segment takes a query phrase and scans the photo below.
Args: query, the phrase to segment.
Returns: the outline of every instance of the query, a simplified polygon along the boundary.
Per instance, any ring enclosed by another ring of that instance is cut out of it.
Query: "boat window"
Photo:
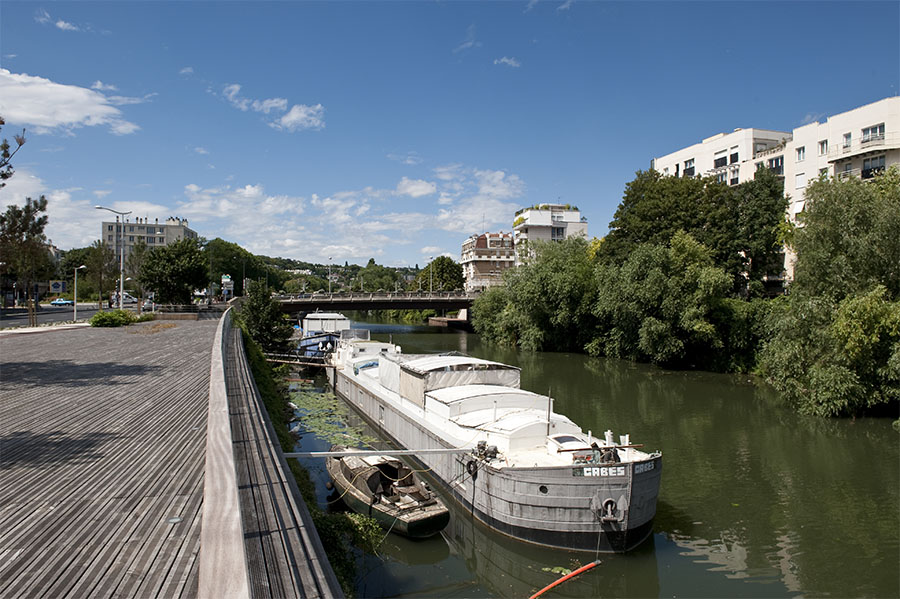
[[[555,441],[560,444],[571,442],[576,442],[580,443],[584,441],[576,437],[569,435],[558,435],[551,438]]]

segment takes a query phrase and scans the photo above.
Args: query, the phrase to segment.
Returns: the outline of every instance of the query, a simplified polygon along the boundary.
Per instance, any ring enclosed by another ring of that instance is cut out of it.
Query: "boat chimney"
[[[607,430],[606,432],[605,430],[605,442],[607,446],[610,446],[614,444],[613,432],[611,430]]]
[[[626,434],[624,435],[620,435],[620,445],[625,446],[630,445],[630,434]]]

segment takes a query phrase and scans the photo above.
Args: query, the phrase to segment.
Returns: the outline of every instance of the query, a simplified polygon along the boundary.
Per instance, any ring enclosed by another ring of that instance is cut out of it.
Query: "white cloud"
[[[35,15],[35,21],[41,24],[46,24],[50,22],[51,18],[48,12],[44,9],[39,9]]]
[[[565,2],[559,6],[556,10],[559,11],[569,10],[575,0],[565,0]]]
[[[457,163],[437,167],[433,169],[436,177],[443,181],[451,181],[459,178],[461,174],[462,165]]]
[[[437,246],[425,246],[420,249],[420,253],[424,255],[439,255],[444,250]]]
[[[273,98],[261,101],[257,100],[253,101],[252,105],[253,111],[261,112],[268,114],[270,111],[275,110],[282,112],[287,109],[287,100],[283,98]]]
[[[539,0],[529,0],[527,4],[526,8],[524,12],[529,12],[538,4]]]
[[[99,79],[91,85],[91,89],[102,91],[118,91],[118,89],[115,85],[102,83]]]
[[[507,57],[505,56],[499,59],[495,59],[493,62],[494,65],[505,65],[513,68],[517,68],[521,66],[521,64],[518,60],[513,57]]]
[[[202,147],[194,147],[194,152],[201,155],[207,155],[209,154],[208,150]]]
[[[435,193],[437,188],[434,183],[423,180],[413,180],[403,177],[397,186],[396,193],[400,195],[407,195],[416,198],[423,197]]]
[[[60,19],[54,24],[58,29],[66,31],[80,31],[79,27],[75,25]]]
[[[183,67],[179,72],[180,75],[190,75],[194,73],[194,71],[193,67],[189,66],[185,67]]]
[[[59,130],[71,134],[74,129],[86,126],[107,126],[115,135],[124,135],[140,130],[139,126],[124,119],[121,111],[113,106],[111,101],[98,91],[76,86],[57,83],[44,78],[22,74],[14,74],[5,69],[0,69],[0,113],[11,123],[30,125],[37,134]]]
[[[305,129],[314,129],[316,130],[324,128],[324,108],[320,103],[314,106],[300,105],[298,104],[293,106],[289,112],[274,122],[270,123],[273,128],[280,129],[285,129],[292,132]]]
[[[467,28],[466,38],[453,50],[453,53],[458,53],[473,48],[482,46],[481,42],[476,40],[476,29],[474,23]]]
[[[293,132],[306,129],[324,129],[324,107],[320,104],[312,106],[300,104],[296,104],[286,113],[269,122],[270,126],[276,129]],[[273,98],[261,100],[253,100],[240,95],[242,86],[238,84],[228,84],[223,89],[223,95],[232,105],[242,111],[252,110],[267,115],[271,112],[286,112],[288,105],[288,100],[284,98]]]
[[[392,153],[387,155],[388,159],[410,166],[414,166],[423,163],[423,160],[416,152],[412,151],[404,155]]]
[[[98,199],[102,199],[110,194],[112,192],[109,190],[95,190],[92,192]]]
[[[147,103],[158,94],[156,93],[150,93],[140,97],[114,96],[108,96],[107,98],[110,104],[117,106],[124,105],[131,105]]]

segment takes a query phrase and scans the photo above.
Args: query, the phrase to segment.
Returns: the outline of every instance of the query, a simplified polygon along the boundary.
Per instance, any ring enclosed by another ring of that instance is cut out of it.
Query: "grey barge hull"
[[[662,468],[661,456],[657,453],[643,461],[591,466],[575,465],[544,467],[505,467],[502,460],[490,460],[474,451],[464,455],[428,455],[415,458],[440,485],[445,495],[451,497],[476,518],[491,528],[514,539],[549,547],[582,551],[627,552],[644,542],[651,535]],[[334,391],[384,437],[400,447],[420,449],[449,449],[454,447],[425,422],[380,396],[377,389],[347,371],[334,369],[332,381]]]

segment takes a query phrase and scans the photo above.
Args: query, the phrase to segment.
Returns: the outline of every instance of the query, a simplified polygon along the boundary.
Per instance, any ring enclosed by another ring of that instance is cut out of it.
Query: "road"
[[[42,304],[37,314],[37,320],[38,324],[57,322],[71,321],[73,316],[73,306],[52,306],[48,304]],[[0,315],[0,328],[23,326],[29,326],[28,313],[24,310],[1,310]],[[96,303],[78,303],[78,320],[84,320],[89,319],[98,311]]]

